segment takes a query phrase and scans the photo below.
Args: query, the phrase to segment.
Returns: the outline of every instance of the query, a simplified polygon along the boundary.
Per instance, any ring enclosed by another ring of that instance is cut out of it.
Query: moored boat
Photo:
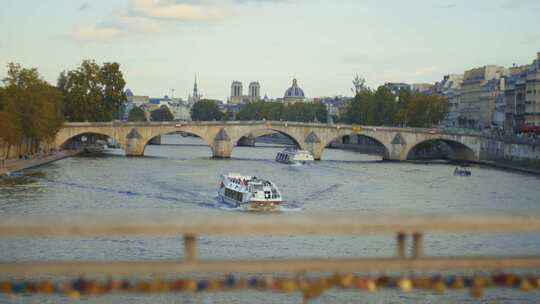
[[[259,178],[255,176],[245,176],[234,173],[230,173],[227,175],[222,175],[222,178],[218,194],[221,201],[226,204],[233,207],[239,207],[245,210],[254,211],[269,211],[277,209],[282,204],[282,197],[280,192],[276,185],[271,181]]]
[[[303,164],[314,161],[313,155],[309,152],[305,150],[300,150],[288,147],[283,150],[277,153],[275,160],[282,163],[289,164]]]

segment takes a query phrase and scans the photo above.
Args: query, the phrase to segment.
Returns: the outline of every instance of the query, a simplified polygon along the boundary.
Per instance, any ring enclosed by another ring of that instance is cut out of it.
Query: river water
[[[231,160],[212,160],[210,149],[198,138],[171,135],[162,137],[164,145],[147,147],[144,158],[124,158],[120,150],[109,150],[105,156],[68,158],[34,170],[44,173],[30,184],[0,186],[0,215],[130,215],[163,214],[219,216],[234,211],[215,204],[220,173],[235,172],[265,177],[277,183],[287,203],[285,212],[359,212],[367,215],[436,213],[440,214],[531,213],[540,211],[540,177],[477,166],[471,168],[473,174],[469,177],[456,177],[452,175],[454,167],[446,164],[422,164],[383,162],[377,157],[350,151],[327,149],[322,156],[322,161],[303,166],[288,166],[273,161],[274,156],[281,148],[274,146],[236,147]],[[242,237],[201,237],[199,251],[201,258],[256,258],[392,256],[395,252],[394,236],[305,236],[291,235],[279,237],[264,236]],[[56,238],[3,238],[0,243],[0,257],[1,261],[46,260],[139,260],[176,259],[182,256],[181,237],[130,237]],[[540,235],[486,235],[443,234],[425,236],[425,255],[540,255]],[[235,292],[222,294],[182,295],[117,295],[80,299],[86,303],[118,302],[151,303],[300,303],[300,294],[274,294],[258,292]],[[432,303],[478,302],[464,291],[448,292],[443,295],[423,291],[404,294],[392,290],[371,294],[347,291],[329,291],[315,303],[383,303],[387,302]],[[539,302],[540,292],[523,292],[511,290],[488,290],[484,299],[502,302]],[[0,295],[0,302],[15,303],[63,302],[63,297],[38,297],[8,298]],[[243,213],[247,216],[262,216],[248,213]]]

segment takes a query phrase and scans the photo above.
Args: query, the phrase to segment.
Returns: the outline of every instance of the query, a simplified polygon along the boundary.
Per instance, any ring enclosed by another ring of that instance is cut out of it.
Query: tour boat
[[[294,148],[288,147],[283,150],[277,153],[275,160],[282,163],[291,164],[305,164],[303,163],[314,161],[313,155],[309,152],[305,150],[298,150]]]
[[[454,175],[457,176],[469,176],[473,173],[467,169],[463,167],[456,167],[456,169],[454,171]]]
[[[222,175],[222,178],[218,195],[222,202],[233,207],[239,207],[245,210],[252,211],[269,211],[277,209],[282,202],[281,193],[275,184],[271,181],[253,176],[245,176],[234,173],[230,173],[227,175]]]

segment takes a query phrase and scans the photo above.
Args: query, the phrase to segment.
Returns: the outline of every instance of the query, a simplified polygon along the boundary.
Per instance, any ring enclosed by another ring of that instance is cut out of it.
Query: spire
[[[201,96],[198,91],[197,78],[197,74],[195,74],[195,78],[194,82],[193,93],[191,97],[191,101],[194,102],[200,101],[199,100]]]

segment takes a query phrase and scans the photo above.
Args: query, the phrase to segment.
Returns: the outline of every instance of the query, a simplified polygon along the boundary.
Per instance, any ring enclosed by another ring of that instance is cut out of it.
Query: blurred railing
[[[220,272],[261,272],[346,271],[398,271],[479,270],[529,269],[540,268],[540,256],[466,256],[428,257],[422,254],[423,236],[428,233],[538,233],[540,229],[540,216],[533,215],[499,216],[456,216],[436,215],[414,216],[390,216],[380,217],[354,214],[322,214],[300,215],[274,214],[230,214],[217,216],[139,217],[64,217],[0,216],[0,237],[52,237],[116,235],[120,236],[133,235],[173,235],[184,236],[184,259],[149,261],[29,261],[21,262],[17,261],[0,263],[0,274],[32,275],[39,274],[136,274],[197,273]],[[392,257],[309,259],[270,259],[244,260],[226,259],[217,260],[199,259],[197,255],[197,237],[204,235],[314,235],[328,235],[388,234],[396,237],[396,255]],[[412,242],[408,255],[407,241],[409,237]]]

